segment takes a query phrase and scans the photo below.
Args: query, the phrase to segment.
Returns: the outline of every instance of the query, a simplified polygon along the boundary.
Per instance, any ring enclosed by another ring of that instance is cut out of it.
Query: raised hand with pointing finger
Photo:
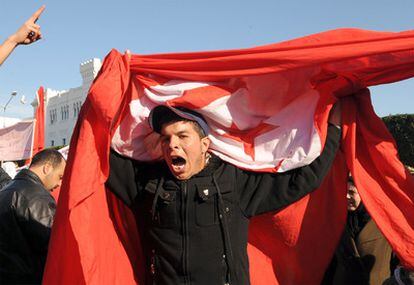
[[[6,39],[4,43],[0,45],[0,66],[4,62],[14,49],[18,45],[27,45],[37,41],[42,37],[40,26],[36,24],[37,21],[44,10],[45,6],[43,5],[13,34]]]

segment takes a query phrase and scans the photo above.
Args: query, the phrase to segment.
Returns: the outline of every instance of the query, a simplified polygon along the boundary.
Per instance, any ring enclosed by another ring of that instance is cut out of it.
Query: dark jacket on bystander
[[[4,169],[0,167],[0,190],[10,182],[11,178],[5,171]]]
[[[0,284],[40,284],[42,279],[43,271],[47,255],[47,251],[51,228],[53,222],[56,206],[55,200],[51,195],[44,187],[39,177],[33,172],[27,169],[23,169],[16,176],[0,193]]]

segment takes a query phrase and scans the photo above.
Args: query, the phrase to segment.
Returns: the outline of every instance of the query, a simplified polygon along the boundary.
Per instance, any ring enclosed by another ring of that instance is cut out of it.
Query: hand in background
[[[44,10],[45,6],[43,5],[13,34],[6,39],[3,44],[0,45],[0,65],[6,60],[8,56],[12,53],[16,46],[21,45],[27,45],[37,41],[41,39],[42,35],[40,30],[40,26],[36,24],[36,20],[37,21]]]
[[[40,26],[36,24],[37,21],[44,10],[45,6],[44,5],[38,9],[14,34],[9,37],[10,40],[17,45],[20,44],[26,44],[24,45],[30,44],[40,39],[41,35]]]

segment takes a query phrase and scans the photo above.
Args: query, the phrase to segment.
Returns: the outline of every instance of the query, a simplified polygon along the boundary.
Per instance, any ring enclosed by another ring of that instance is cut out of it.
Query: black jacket
[[[152,164],[139,162],[123,157],[112,151],[110,158],[110,175],[106,185],[135,212],[143,246],[147,257],[148,284],[174,284],[221,285],[230,281],[230,284],[250,284],[248,259],[246,250],[248,233],[249,218],[259,214],[278,210],[300,199],[319,186],[330,168],[339,144],[340,132],[336,127],[329,127],[327,143],[322,154],[310,165],[284,173],[273,174],[244,171],[214,156],[210,160],[209,164],[198,174],[185,181],[175,179],[164,162]]]
[[[4,186],[8,185],[7,184],[11,179],[11,177],[5,172],[3,168],[0,167],[0,191]]]
[[[0,284],[40,284],[47,253],[47,249],[56,206],[55,200],[45,188],[37,175],[28,169],[23,169],[16,176],[4,189],[0,191]]]

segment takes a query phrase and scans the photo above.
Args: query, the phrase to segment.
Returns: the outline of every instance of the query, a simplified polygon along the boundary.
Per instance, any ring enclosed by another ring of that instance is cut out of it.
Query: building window
[[[62,121],[65,120],[67,120],[69,117],[69,105],[64,105],[66,106],[62,106],[61,109],[61,117]]]
[[[57,114],[56,109],[52,109],[51,111],[50,109],[50,124],[54,124],[57,120]]]
[[[54,140],[51,140],[51,146],[54,146]]]
[[[82,103],[80,101],[78,102],[73,103],[73,108],[74,118],[77,118],[80,112],[81,107]]]
[[[63,145],[66,145],[66,138],[64,138],[62,139]]]

